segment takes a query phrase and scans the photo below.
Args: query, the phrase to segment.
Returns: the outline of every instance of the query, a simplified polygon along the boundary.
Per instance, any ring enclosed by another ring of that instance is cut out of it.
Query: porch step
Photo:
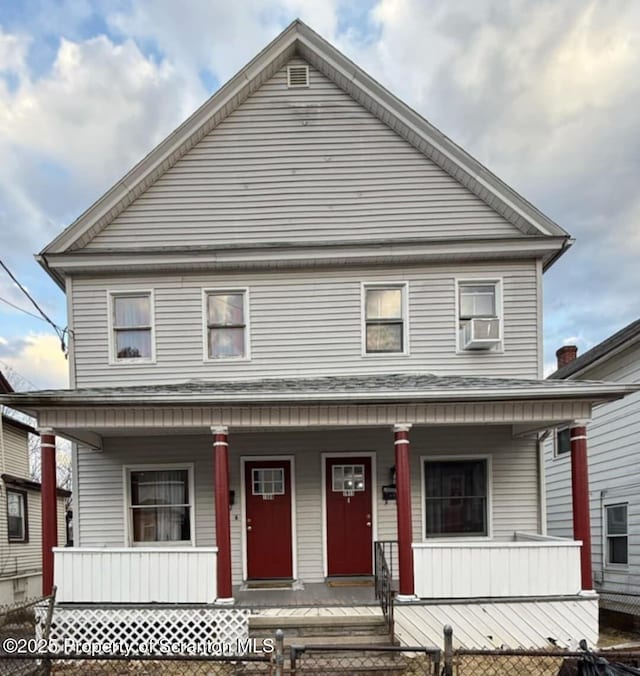
[[[335,647],[339,651],[342,646],[361,646],[364,650],[365,646],[391,645],[391,641],[383,615],[346,615],[334,616],[280,615],[252,615],[249,619],[249,637],[254,638],[272,638],[279,628],[284,632],[284,642],[287,647],[292,645],[312,647],[318,645]]]
[[[285,635],[285,639],[296,637],[299,644],[306,644],[308,639],[315,638],[326,639],[324,643],[334,643],[336,638],[354,640],[357,636],[359,644],[361,639],[380,637],[390,643],[384,616],[367,616],[360,615],[346,616],[266,616],[254,615],[249,618],[249,633],[252,638],[272,637],[277,629],[282,629]],[[376,638],[375,643],[382,642]],[[318,643],[324,641],[314,641]]]

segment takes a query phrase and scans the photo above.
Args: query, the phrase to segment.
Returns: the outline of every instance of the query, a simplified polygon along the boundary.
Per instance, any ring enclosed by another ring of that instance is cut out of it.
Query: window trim
[[[28,492],[23,490],[7,486],[5,491],[6,495],[5,497],[6,515],[7,540],[9,544],[29,544],[29,530],[28,507]],[[22,500],[23,514],[23,536],[19,538],[11,537],[9,531],[9,494],[12,493],[21,496]]]
[[[484,542],[493,539],[493,485],[492,454],[484,454],[426,455],[420,456],[421,480],[421,528],[422,542],[426,543],[461,542],[471,542],[475,541]],[[486,464],[486,487],[487,535],[434,536],[427,536],[426,529],[426,463],[439,461],[462,462],[471,460],[484,460]]]
[[[196,522],[195,513],[196,507],[195,494],[194,463],[145,463],[141,464],[129,464],[123,465],[123,494],[124,522],[125,526],[124,533],[124,547],[148,547],[160,549],[164,547],[170,548],[196,546]],[[133,522],[131,504],[131,472],[140,471],[166,471],[169,470],[187,470],[188,474],[190,529],[190,540],[133,542]]]
[[[481,354],[486,353],[504,353],[505,349],[505,343],[504,328],[505,324],[504,317],[504,306],[503,277],[486,277],[455,277],[455,316],[454,314],[456,341],[456,354],[460,354],[467,355],[475,353]],[[497,317],[500,323],[500,339],[498,345],[488,349],[478,350],[464,349],[461,344],[460,313],[460,286],[476,284],[493,284],[496,290],[495,305]]]
[[[603,550],[603,556],[605,568],[611,570],[627,570],[629,566],[629,501],[622,502],[612,502],[603,504],[602,523],[602,534],[603,540],[602,544]],[[614,507],[626,507],[626,535],[608,535],[608,526],[607,509]],[[609,552],[608,541],[609,537],[626,537],[627,543],[627,563],[614,563],[609,560]]]
[[[251,361],[251,348],[250,333],[251,329],[250,320],[250,292],[249,287],[215,287],[202,288],[202,338],[203,362],[210,363],[246,362]],[[208,295],[218,293],[224,294],[235,293],[241,293],[244,297],[244,355],[240,357],[210,357],[208,351],[208,335],[209,331],[208,320]]]
[[[363,281],[361,284],[361,356],[367,358],[372,358],[377,359],[405,357],[410,356],[410,343],[409,298],[409,281],[377,281],[373,282]],[[400,289],[402,296],[402,305],[403,341],[402,350],[397,352],[368,352],[366,348],[366,293],[368,289]]]
[[[108,341],[109,365],[114,366],[139,365],[140,364],[156,364],[155,298],[154,289],[133,289],[113,290],[109,289],[107,293],[108,323]],[[116,344],[115,337],[116,328],[114,325],[114,299],[120,297],[126,297],[141,296],[148,295],[150,306],[150,333],[151,353],[150,357],[118,358],[115,353]]]

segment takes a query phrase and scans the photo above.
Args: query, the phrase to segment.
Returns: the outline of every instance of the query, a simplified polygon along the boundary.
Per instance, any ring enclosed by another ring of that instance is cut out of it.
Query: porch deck
[[[247,589],[242,587],[234,587],[234,598],[237,606],[265,609],[275,608],[289,611],[296,608],[304,608],[311,614],[313,610],[342,608],[347,611],[356,606],[371,606],[379,609],[379,603],[375,598],[373,582],[367,584],[364,580],[362,583],[348,584],[337,586],[325,583],[306,583],[300,587],[283,589],[277,588],[272,589],[268,588]]]

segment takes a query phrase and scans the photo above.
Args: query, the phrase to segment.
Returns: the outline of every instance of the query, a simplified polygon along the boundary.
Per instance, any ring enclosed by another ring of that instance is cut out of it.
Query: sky
[[[571,234],[577,242],[545,275],[545,372],[552,370],[556,348],[575,342],[581,353],[640,316],[640,3],[635,0],[241,0],[0,0],[0,257],[58,327],[66,327],[65,296],[32,258],[295,18],[304,21]],[[56,331],[39,317],[36,309],[0,268],[0,369],[9,370],[23,388],[67,387],[67,366]]]

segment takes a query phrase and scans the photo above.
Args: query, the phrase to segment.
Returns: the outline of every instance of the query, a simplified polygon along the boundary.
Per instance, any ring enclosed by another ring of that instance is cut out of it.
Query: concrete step
[[[277,629],[282,629],[287,637],[351,637],[384,636],[388,638],[387,628],[383,616],[373,615],[333,616],[278,616],[254,615],[249,618],[249,629],[251,637],[272,637]]]

